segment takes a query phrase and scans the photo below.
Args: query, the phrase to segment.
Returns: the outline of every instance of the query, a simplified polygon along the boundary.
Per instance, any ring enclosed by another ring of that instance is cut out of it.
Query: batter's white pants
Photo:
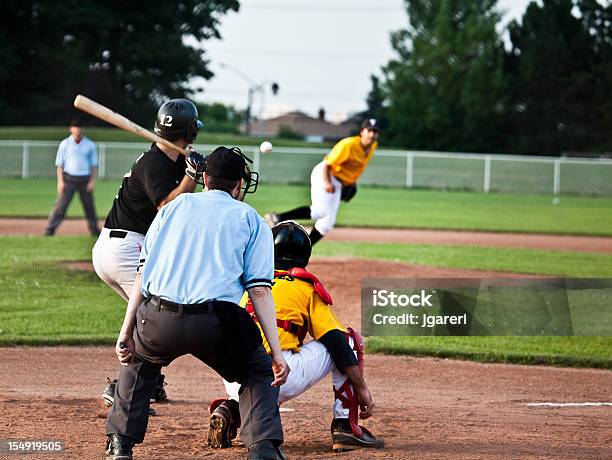
[[[283,351],[283,355],[290,368],[290,372],[286,383],[280,387],[279,396],[279,404],[288,401],[297,397],[305,392],[331,372],[334,389],[339,389],[348,378],[338,370],[324,345],[317,341],[311,341],[301,347],[299,352]],[[238,401],[240,384],[233,382],[223,381],[229,398]],[[334,418],[348,418],[349,410],[344,408],[341,401],[335,399],[333,409]],[[349,346],[353,346],[352,336],[349,340]]]
[[[123,299],[127,301],[131,292],[136,275],[141,250],[144,239],[144,235],[135,232],[127,231],[127,235],[124,238],[110,237],[111,229],[103,228],[99,237],[92,250],[92,258],[94,268],[97,274],[103,281],[120,295]],[[119,229],[115,230],[124,231]]]
[[[335,188],[334,193],[329,193],[325,190],[325,186],[323,176],[324,160],[313,168],[311,175],[311,219],[315,221],[314,226],[318,232],[322,235],[329,233],[334,227],[341,199],[342,183],[335,177],[331,175],[330,179]]]

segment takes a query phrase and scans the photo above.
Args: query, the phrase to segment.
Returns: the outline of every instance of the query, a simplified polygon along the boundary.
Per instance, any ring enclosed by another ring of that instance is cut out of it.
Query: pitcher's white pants
[[[322,161],[313,168],[311,175],[311,219],[315,221],[314,227],[322,235],[329,233],[334,226],[341,199],[342,183],[333,175],[330,176],[331,182],[335,189],[334,193],[330,193],[326,191],[323,177],[324,161]]]
[[[336,368],[329,353],[323,344],[317,341],[312,341],[300,347],[299,352],[283,351],[283,355],[290,368],[290,372],[286,383],[280,387],[279,396],[279,404],[295,398],[305,392],[331,372],[332,376],[332,383],[335,389],[340,388],[348,378]],[[238,401],[240,384],[233,382],[223,382],[229,398]],[[334,418],[348,418],[349,410],[344,408],[341,401],[335,399],[333,408]],[[353,346],[352,336],[349,340],[349,346]]]
[[[110,237],[111,229],[103,228],[99,237],[92,250],[92,259],[94,268],[97,274],[101,279],[121,296],[124,300],[128,301],[136,275],[141,250],[144,239],[144,235],[135,232],[127,231],[127,235],[124,238]]]

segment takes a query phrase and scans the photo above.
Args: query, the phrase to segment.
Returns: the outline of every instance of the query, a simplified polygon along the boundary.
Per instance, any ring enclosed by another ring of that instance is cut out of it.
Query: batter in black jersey
[[[181,154],[173,161],[153,143],[151,148],[140,157],[133,166],[131,170],[124,178],[121,187],[103,226],[110,229],[122,229],[145,234],[154,218],[159,207],[168,202],[168,198],[181,182],[185,176],[186,161]]]

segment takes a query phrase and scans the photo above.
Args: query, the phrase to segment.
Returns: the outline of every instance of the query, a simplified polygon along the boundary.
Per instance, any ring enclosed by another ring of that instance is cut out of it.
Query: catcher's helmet
[[[182,138],[186,139],[188,143],[193,143],[197,136],[198,129],[202,127],[202,123],[198,119],[198,112],[196,106],[190,101],[186,99],[173,99],[166,102],[159,108],[154,127],[154,132],[161,137],[171,141],[175,141]]]
[[[312,247],[309,236],[305,229],[300,225],[293,221],[284,221],[271,228],[274,240],[274,254],[275,268],[284,270],[296,267],[305,268],[309,261]]]

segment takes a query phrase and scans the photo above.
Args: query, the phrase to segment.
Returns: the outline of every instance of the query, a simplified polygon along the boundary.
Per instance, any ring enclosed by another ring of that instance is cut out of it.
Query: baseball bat
[[[154,142],[162,144],[173,151],[188,157],[189,152],[135,123],[125,117],[94,101],[80,94],[74,99],[74,106],[78,109],[117,127]]]

